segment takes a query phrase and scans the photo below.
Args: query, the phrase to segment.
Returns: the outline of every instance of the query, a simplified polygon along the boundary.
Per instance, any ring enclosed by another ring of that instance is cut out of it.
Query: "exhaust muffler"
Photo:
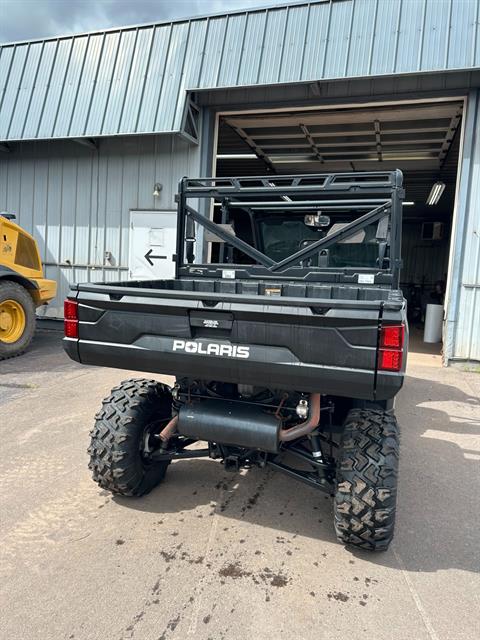
[[[181,407],[178,416],[178,432],[182,435],[206,441],[211,441],[223,444],[261,450],[274,453],[278,452],[279,433],[281,424],[279,419],[272,413],[267,413],[261,410],[257,406],[223,400],[205,400],[200,402],[188,403]]]
[[[311,394],[310,398],[308,419],[287,429],[282,427],[282,423],[278,413],[267,412],[259,406],[225,400],[207,400],[185,404],[180,408],[174,428],[182,435],[195,439],[275,453],[279,452],[279,442],[288,442],[307,435],[318,426],[320,418],[320,394]]]

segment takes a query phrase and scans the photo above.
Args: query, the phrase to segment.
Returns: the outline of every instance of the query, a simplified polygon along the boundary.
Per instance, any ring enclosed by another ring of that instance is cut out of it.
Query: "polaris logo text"
[[[178,351],[180,350],[190,354],[209,355],[237,358],[250,358],[250,351],[248,346],[241,346],[215,343],[211,342],[207,344],[201,342],[197,342],[181,340],[173,340],[173,351]]]

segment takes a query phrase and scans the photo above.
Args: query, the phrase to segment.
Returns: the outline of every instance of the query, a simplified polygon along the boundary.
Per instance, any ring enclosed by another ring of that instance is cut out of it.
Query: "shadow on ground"
[[[0,384],[2,381],[2,375],[11,374],[34,374],[55,372],[56,374],[73,370],[80,365],[67,358],[62,348],[63,330],[63,326],[59,323],[58,329],[38,329],[31,344],[26,352],[16,357],[1,361],[0,366]]]

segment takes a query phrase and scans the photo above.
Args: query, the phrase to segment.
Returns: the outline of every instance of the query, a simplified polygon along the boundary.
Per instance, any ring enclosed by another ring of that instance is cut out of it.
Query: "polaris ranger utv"
[[[393,536],[396,503],[399,436],[393,409],[394,398],[402,386],[407,354],[406,304],[399,287],[402,202],[404,195],[401,171],[387,172],[229,178],[185,178],[179,183],[175,279],[75,285],[65,304],[65,348],[70,357],[81,363],[175,375],[174,389],[154,380],[134,379],[121,382],[104,401],[91,433],[90,464],[94,479],[102,488],[127,496],[139,496],[149,491],[163,479],[171,461],[205,456],[222,461],[229,471],[254,465],[276,469],[334,496],[334,525],[339,540],[368,550],[386,550]]]

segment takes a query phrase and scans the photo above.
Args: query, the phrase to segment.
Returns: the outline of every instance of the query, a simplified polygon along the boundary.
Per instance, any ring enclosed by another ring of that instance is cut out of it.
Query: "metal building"
[[[320,0],[42,40],[6,44],[0,47],[0,209],[15,213],[21,225],[37,237],[48,275],[59,283],[58,300],[42,313],[61,317],[61,304],[71,282],[120,279],[164,274],[172,265],[153,259],[158,248],[173,247],[174,197],[178,179],[185,175],[246,175],[402,168],[410,207],[404,209],[404,288],[428,301],[439,281],[446,280],[444,343],[444,360],[480,360],[480,0]],[[444,185],[437,203],[429,204],[436,184]],[[161,215],[163,232],[157,227]]]

